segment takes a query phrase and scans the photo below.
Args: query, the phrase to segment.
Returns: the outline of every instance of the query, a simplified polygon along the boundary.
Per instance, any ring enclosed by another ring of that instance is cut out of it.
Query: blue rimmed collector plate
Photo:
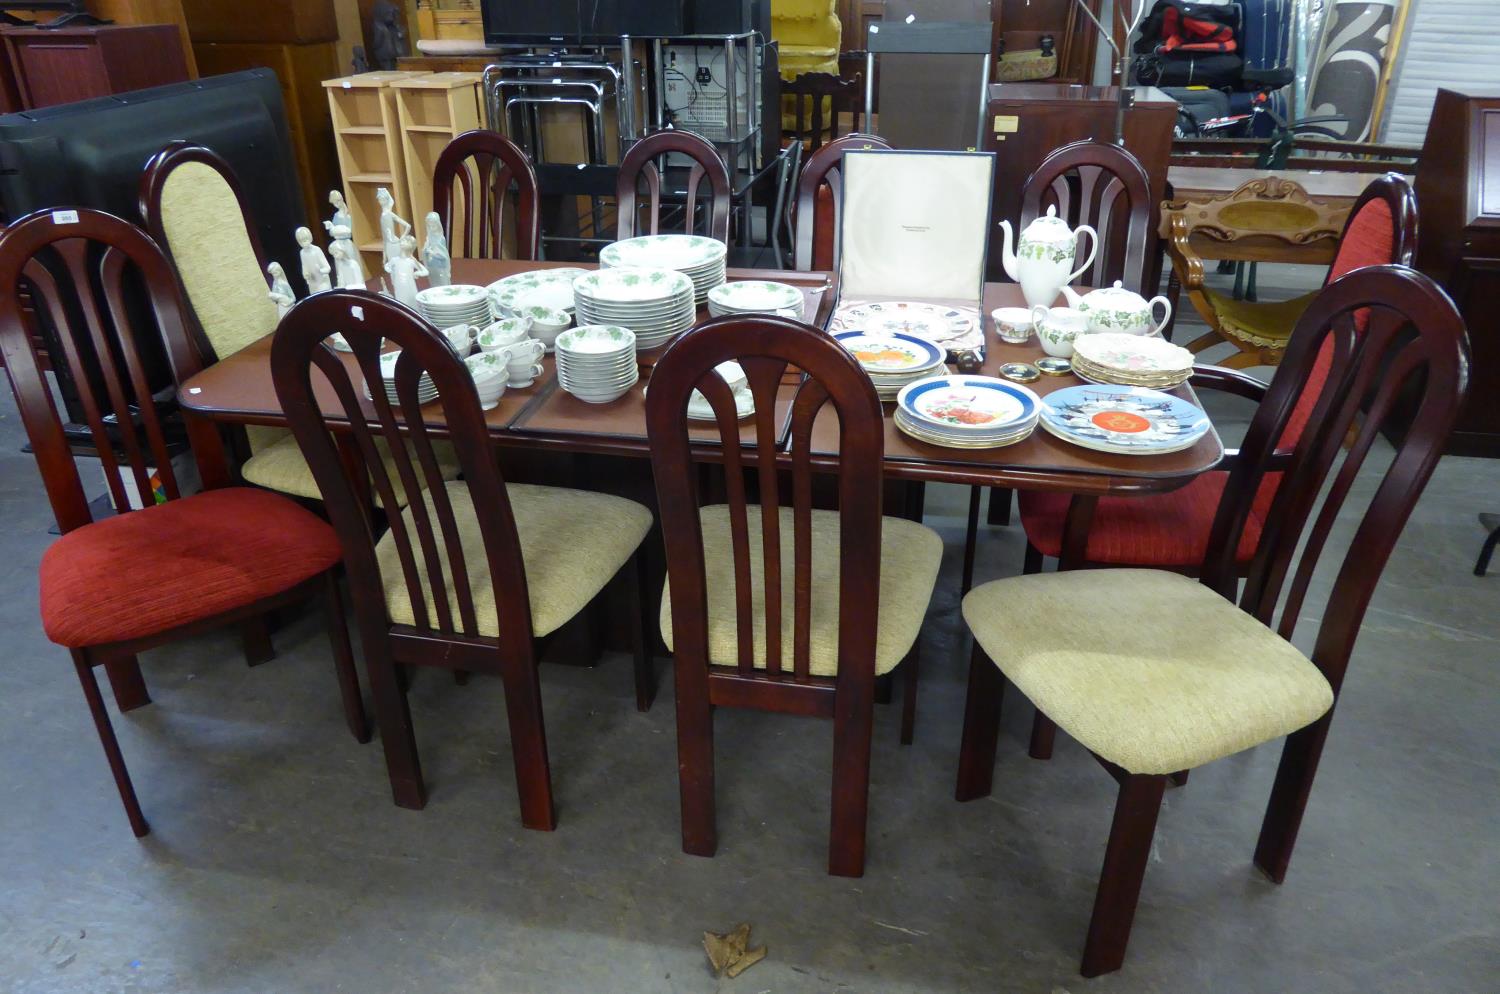
[[[902,333],[850,331],[836,334],[832,337],[852,353],[867,371],[879,374],[899,374],[929,369],[941,364],[945,358],[945,352],[927,339]]]
[[[1004,433],[1023,425],[1037,416],[1041,402],[1035,393],[1025,387],[990,377],[966,375],[939,375],[918,380],[904,387],[897,396],[898,407],[919,424],[925,424],[951,434],[993,434]]]
[[[1066,387],[1048,394],[1042,402],[1040,420],[1046,431],[1062,439],[1085,448],[1117,454],[1144,455],[1172,453],[1191,447],[1211,430],[1211,421],[1202,409],[1173,395],[1145,388],[1107,385]]]

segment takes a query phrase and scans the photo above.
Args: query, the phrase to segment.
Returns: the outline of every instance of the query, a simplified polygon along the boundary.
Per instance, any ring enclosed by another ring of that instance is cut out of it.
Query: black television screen
[[[482,14],[486,42],[490,44],[550,45],[557,46],[609,44],[624,34],[639,36],[679,36],[685,32],[684,0],[484,0]]]

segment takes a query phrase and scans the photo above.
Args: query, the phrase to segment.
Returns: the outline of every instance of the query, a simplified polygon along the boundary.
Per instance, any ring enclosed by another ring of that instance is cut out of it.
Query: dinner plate
[[[575,298],[582,296],[599,303],[639,303],[674,300],[693,289],[692,281],[682,273],[670,269],[629,267],[623,268],[603,269],[576,277],[573,284]]]
[[[1006,434],[976,440],[955,438],[938,434],[930,431],[908,417],[898,408],[893,418],[894,425],[905,434],[920,441],[946,448],[965,449],[993,449],[1015,444],[1031,436],[1035,428],[1035,421],[1027,422],[1017,429]]]
[[[783,283],[771,281],[734,281],[716,286],[707,293],[710,306],[724,313],[765,313],[785,309],[797,309],[800,313],[803,303],[803,292],[796,287]]]
[[[897,398],[898,406],[916,423],[945,435],[966,436],[1003,433],[1036,418],[1040,405],[1039,397],[1028,388],[996,378],[970,375],[938,375],[915,381],[902,388]]]
[[[849,331],[832,336],[850,352],[869,373],[887,375],[910,374],[934,368],[944,362],[945,352],[927,339],[901,333],[872,333],[864,331]]]
[[[1180,376],[1191,373],[1194,363],[1193,354],[1187,349],[1154,336],[1140,336],[1114,332],[1082,335],[1074,340],[1074,351],[1076,356],[1102,370],[1117,370],[1123,374]]]
[[[492,283],[486,288],[490,298],[497,307],[510,312],[526,307],[541,306],[570,313],[574,308],[572,281],[587,271],[574,267],[564,267],[555,269],[535,270],[513,275]]]
[[[602,249],[599,256],[601,265],[609,268],[630,267],[649,267],[679,270],[688,269],[703,270],[722,266],[727,254],[727,244],[716,239],[688,234],[667,234],[635,237],[618,241]]]
[[[872,333],[898,333],[917,336],[943,346],[969,335],[974,326],[973,318],[964,312],[953,307],[925,302],[901,301],[882,301],[862,304],[840,306],[832,319],[836,330],[860,330]]]
[[[1202,409],[1173,395],[1145,388],[1111,385],[1067,387],[1049,394],[1042,402],[1041,423],[1046,430],[1064,440],[1092,450],[1131,455],[1167,454],[1191,447],[1211,430],[1211,421]]]

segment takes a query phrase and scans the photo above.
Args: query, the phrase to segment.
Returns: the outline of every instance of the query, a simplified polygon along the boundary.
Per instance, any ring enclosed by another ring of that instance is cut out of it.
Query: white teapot
[[[1086,224],[1071,230],[1065,221],[1057,215],[1055,206],[1049,206],[1047,214],[1032,221],[1020,235],[1018,244],[1012,245],[1013,232],[1009,220],[1002,220],[1000,224],[1004,232],[1003,267],[1008,276],[1020,284],[1028,306],[1052,306],[1060,290],[1073,281],[1092,264],[1098,249],[1098,234]],[[1084,233],[1090,236],[1090,251],[1083,264],[1074,269],[1078,236]]]
[[[1121,281],[1116,281],[1112,287],[1097,289],[1081,297],[1066,285],[1061,289],[1070,306],[1085,315],[1090,333],[1112,332],[1146,336],[1160,336],[1171,316],[1172,308],[1170,301],[1162,295],[1148,301],[1142,296],[1123,287]],[[1155,318],[1155,308],[1159,303],[1165,310],[1159,322]]]

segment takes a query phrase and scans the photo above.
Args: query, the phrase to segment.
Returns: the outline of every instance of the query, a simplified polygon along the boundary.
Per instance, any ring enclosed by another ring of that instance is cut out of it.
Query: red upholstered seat
[[[41,615],[45,632],[53,642],[75,648],[140,638],[195,622],[285,591],[324,572],[341,559],[340,545],[330,525],[289,499],[267,491],[239,487],[213,490],[86,525],[67,533],[45,551],[40,568]]]
[[[1200,567],[1207,549],[1209,534],[1229,474],[1220,471],[1204,474],[1185,487],[1167,493],[1139,496],[1100,498],[1091,524],[1086,559],[1092,562],[1179,569]],[[1029,543],[1044,555],[1056,558],[1061,554],[1065,523],[1071,494],[1021,490],[1018,495],[1021,520]],[[1245,527],[1238,553],[1241,562],[1251,559],[1262,532],[1259,501]]]

